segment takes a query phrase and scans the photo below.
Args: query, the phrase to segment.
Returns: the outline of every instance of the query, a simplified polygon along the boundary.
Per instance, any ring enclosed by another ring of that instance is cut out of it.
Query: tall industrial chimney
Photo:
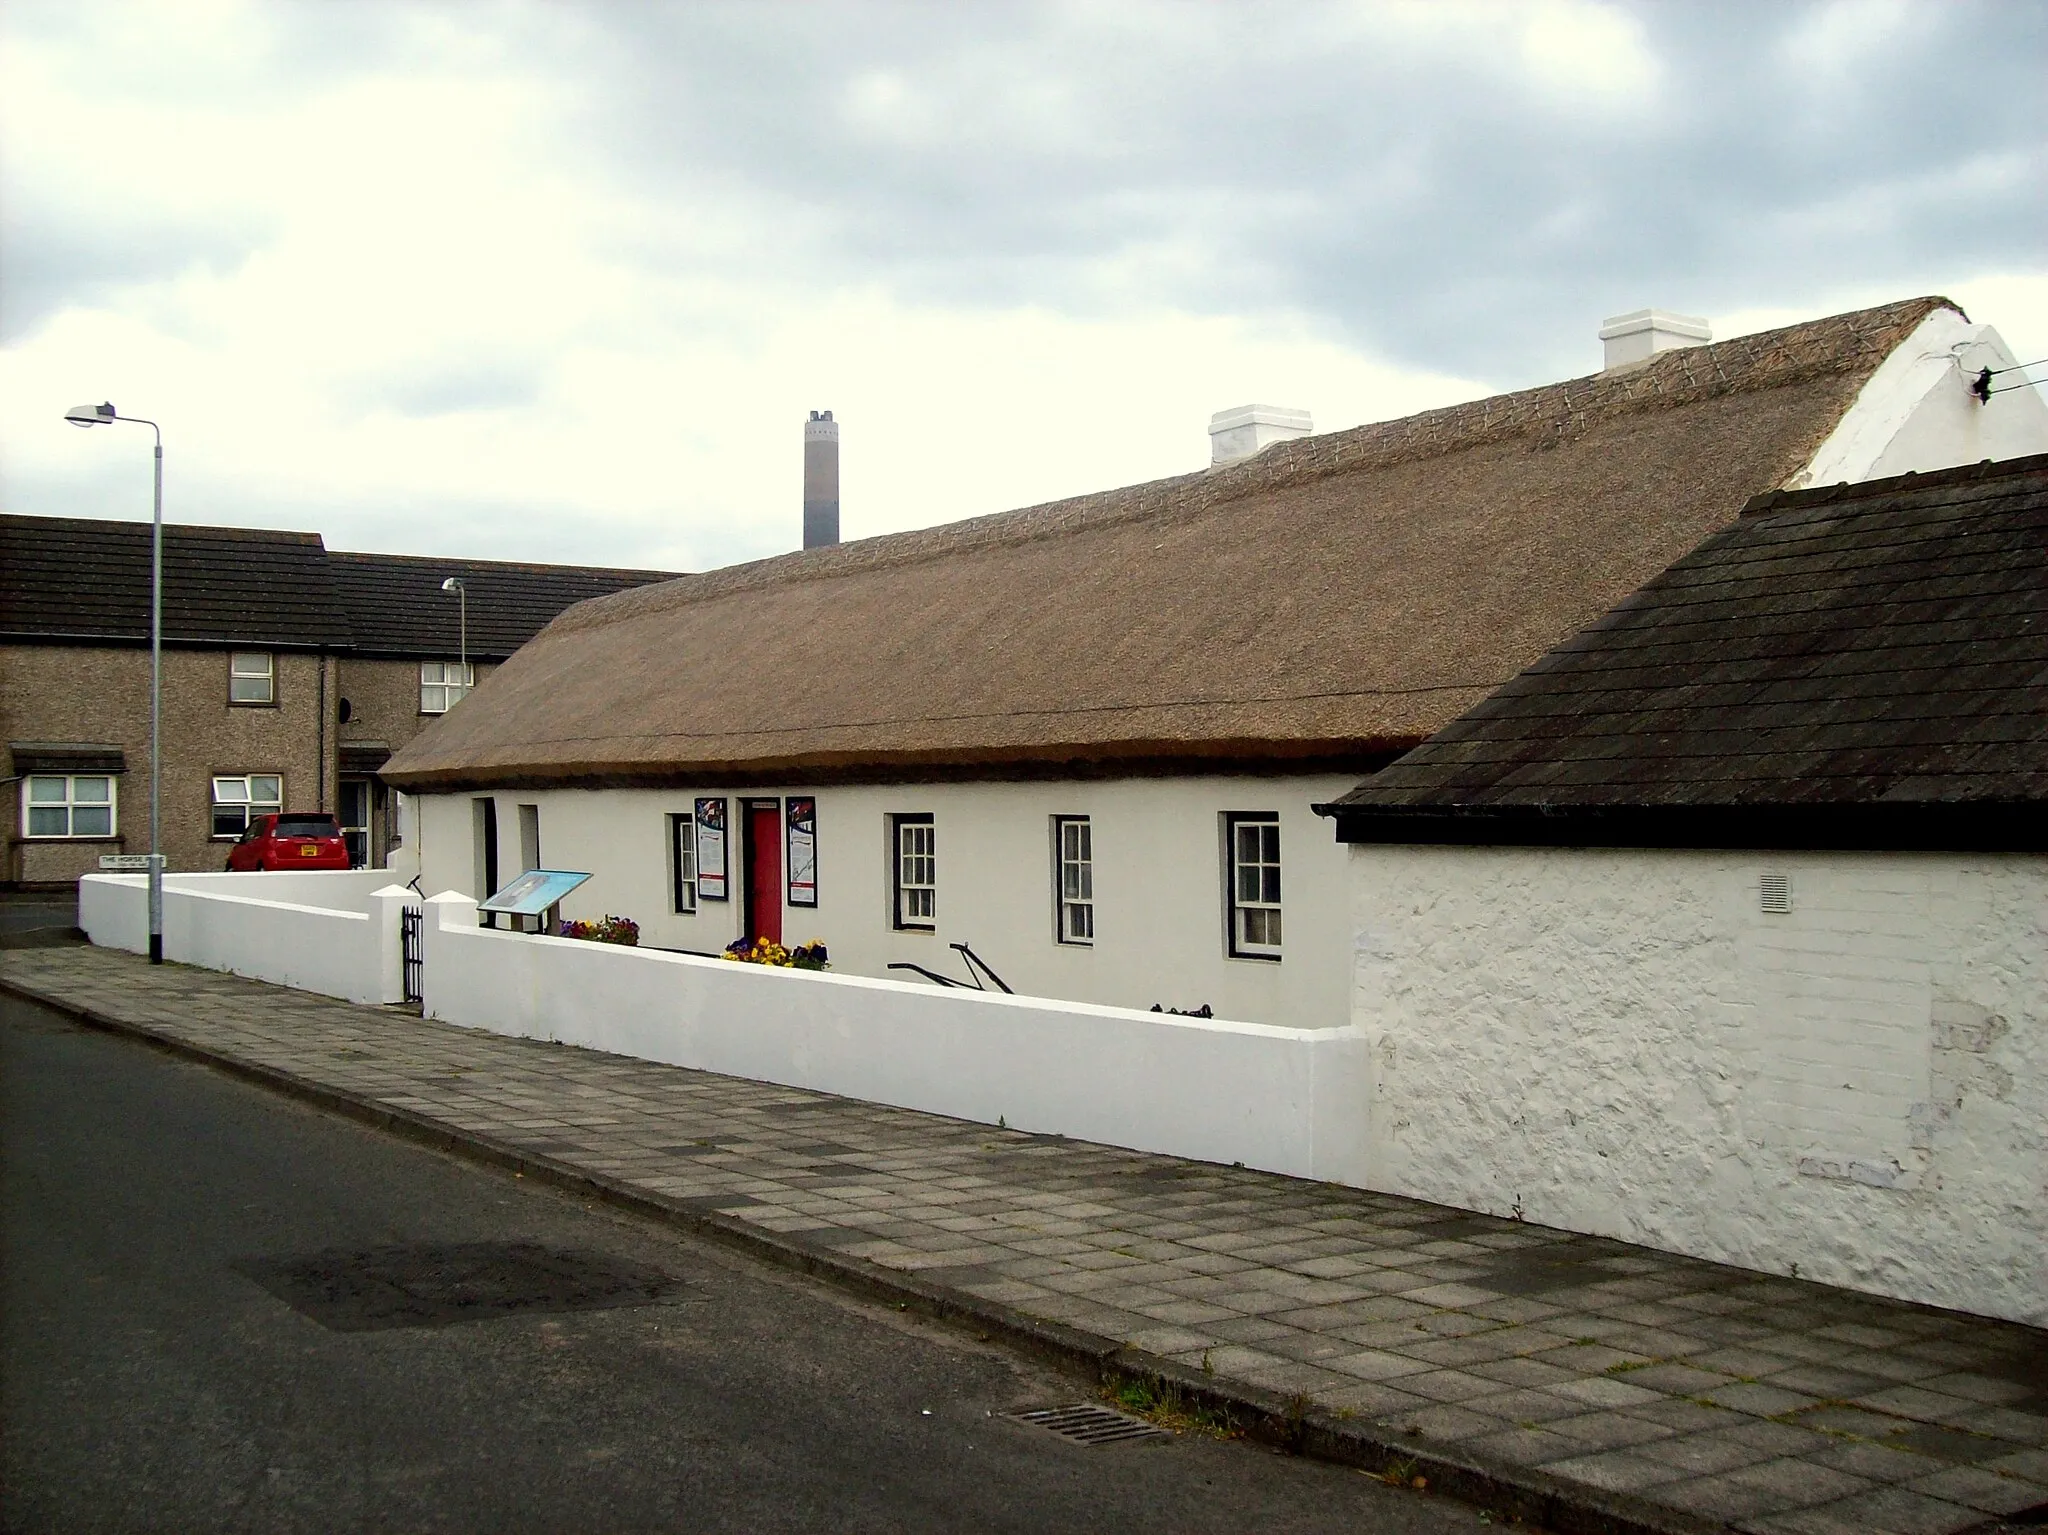
[[[803,548],[808,549],[836,545],[839,541],[839,427],[830,411],[812,411],[804,429]]]

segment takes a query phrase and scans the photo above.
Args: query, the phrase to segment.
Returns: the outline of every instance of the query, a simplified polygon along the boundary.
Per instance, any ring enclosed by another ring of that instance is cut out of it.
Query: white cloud
[[[1832,85],[1852,78],[1855,67],[1875,54],[1897,49],[1918,26],[1930,23],[1932,8],[1920,7],[1920,16],[1907,0],[1827,0],[1796,21],[1779,43],[1778,54],[1800,71],[1808,82]]]
[[[321,504],[356,508],[351,521],[391,548],[473,552],[484,540],[515,556],[700,568],[788,548],[798,530],[800,424],[809,408],[832,408],[844,424],[845,530],[849,537],[912,527],[1198,468],[1206,462],[1208,414],[1255,398],[1305,406],[1329,429],[1486,392],[1479,382],[1419,375],[1370,362],[1290,317],[1206,318],[1168,312],[1089,322],[1046,312],[907,309],[880,292],[816,294],[767,286],[716,288],[644,284],[619,295],[622,304],[679,319],[704,306],[763,318],[740,333],[575,345],[554,357],[537,399],[499,404],[477,380],[478,408],[361,409],[355,396],[290,367],[298,336],[254,326],[204,350],[138,323],[80,311],[62,316],[0,367],[0,408],[9,420],[9,480],[53,486],[103,469],[104,445],[58,420],[65,406],[102,395],[165,420],[172,455],[175,516],[265,523],[311,488]],[[391,356],[347,354],[353,379],[390,376]],[[101,480],[114,511],[128,506],[120,483]],[[334,543],[361,546],[364,536],[335,526]],[[510,523],[492,510],[510,500],[522,513]]]
[[[1646,301],[1800,317],[1944,286],[2014,341],[2048,335],[2021,187],[2040,163],[2039,132],[1971,130],[1924,152],[1854,161],[1906,107],[1889,100],[1789,169],[1724,144],[1753,126],[1740,73],[1660,25],[1695,12],[1560,0],[1244,11],[1147,4],[932,8],[744,8],[223,4],[8,7],[0,59],[0,173],[13,343],[0,353],[0,496],[9,511],[136,515],[148,485],[114,435],[64,427],[65,407],[100,397],[165,420],[172,516],[324,530],[336,546],[698,567],[785,549],[798,535],[800,421],[827,406],[845,423],[845,530],[858,537],[1200,467],[1209,413],[1254,399],[1305,407],[1328,429],[1596,367],[1599,316]],[[1956,287],[1954,229],[1970,230],[1971,281]]]

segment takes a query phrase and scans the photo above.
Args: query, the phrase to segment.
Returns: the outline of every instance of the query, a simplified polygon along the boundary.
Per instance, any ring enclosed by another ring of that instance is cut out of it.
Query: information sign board
[[[479,912],[539,917],[591,877],[589,873],[536,869],[525,872],[487,900],[479,903]]]
[[[727,901],[726,799],[719,797],[695,799],[696,853],[696,880],[699,898],[714,901]]]
[[[788,904],[794,907],[816,907],[818,903],[816,880],[816,803],[813,797],[791,797],[786,801],[787,845],[786,859]]]

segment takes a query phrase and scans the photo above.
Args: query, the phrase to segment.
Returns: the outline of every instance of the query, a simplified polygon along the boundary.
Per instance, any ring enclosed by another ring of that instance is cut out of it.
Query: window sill
[[[1280,963],[1283,957],[1281,953],[1268,953],[1246,952],[1231,952],[1227,957],[1236,960],[1245,960],[1263,963]]]
[[[126,840],[119,834],[108,835],[58,836],[26,834],[16,839],[22,845],[88,845],[97,844],[120,845]]]
[[[230,699],[227,706],[232,709],[257,709],[276,710],[281,706],[274,700],[265,702],[234,700]]]

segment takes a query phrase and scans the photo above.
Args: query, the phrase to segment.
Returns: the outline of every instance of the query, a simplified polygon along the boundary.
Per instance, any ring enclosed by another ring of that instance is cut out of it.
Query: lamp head
[[[443,580],[441,588],[445,592],[461,592],[465,590],[463,581],[457,577],[450,577]]]
[[[117,420],[117,410],[110,402],[97,405],[82,405],[74,407],[66,412],[65,419],[76,426],[87,427]]]

